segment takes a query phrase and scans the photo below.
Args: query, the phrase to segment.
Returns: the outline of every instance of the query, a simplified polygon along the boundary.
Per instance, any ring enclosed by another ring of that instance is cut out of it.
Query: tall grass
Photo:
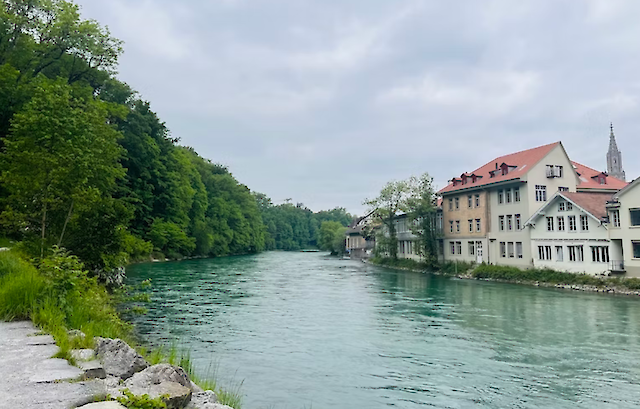
[[[219,365],[215,362],[209,365],[206,371],[202,372],[197,369],[192,361],[190,351],[181,349],[175,341],[168,347],[161,346],[150,351],[143,351],[145,357],[150,364],[166,363],[179,366],[183,368],[193,382],[204,390],[211,390],[215,392],[218,398],[219,403],[229,406],[235,409],[241,409],[243,395],[241,391],[243,382],[234,382],[228,387],[222,387],[219,382],[219,377],[218,373]]]

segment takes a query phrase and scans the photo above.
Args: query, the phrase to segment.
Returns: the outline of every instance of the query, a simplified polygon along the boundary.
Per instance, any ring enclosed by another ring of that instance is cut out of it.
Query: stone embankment
[[[438,275],[444,275],[460,279],[487,281],[515,284],[552,288],[586,292],[592,292],[604,294],[621,295],[640,296],[640,290],[635,290],[620,286],[600,286],[573,284],[561,284],[538,281],[516,280],[504,280],[489,278],[481,278],[475,277],[469,272],[450,275],[437,272],[432,272],[421,269],[416,269],[405,267],[381,265],[363,260],[363,262],[382,267],[398,270],[408,271],[420,273],[427,273]]]
[[[123,341],[117,339],[97,338],[95,349],[73,350],[71,354],[77,366],[71,366],[66,360],[52,358],[59,350],[51,336],[39,334],[31,322],[0,322],[0,366],[3,370],[3,376],[0,380],[0,408],[45,409],[77,408],[90,409],[116,409],[125,407],[112,399],[120,397],[127,391],[137,396],[148,395],[151,399],[161,397],[169,409],[233,409],[218,403],[215,392],[202,390],[190,380],[183,368],[167,364],[151,365],[132,348]],[[84,336],[80,331],[73,336]]]

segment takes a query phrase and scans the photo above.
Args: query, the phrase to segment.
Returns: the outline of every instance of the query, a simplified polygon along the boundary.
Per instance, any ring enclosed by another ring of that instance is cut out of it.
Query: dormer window
[[[601,185],[605,185],[606,183],[606,178],[602,176],[600,177],[599,178],[599,182]]]

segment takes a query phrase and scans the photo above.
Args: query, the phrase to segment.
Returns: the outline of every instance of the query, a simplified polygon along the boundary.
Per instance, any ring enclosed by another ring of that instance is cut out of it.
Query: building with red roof
[[[526,228],[525,223],[551,200],[575,200],[584,214],[578,215],[593,218],[606,217],[605,198],[611,198],[613,194],[627,185],[625,181],[570,160],[561,142],[557,142],[498,157],[473,170],[452,178],[447,186],[437,192],[442,198],[444,237],[441,246],[445,259],[531,267],[540,256],[537,246],[532,246],[530,228]],[[602,266],[587,269],[593,272]],[[543,256],[547,255],[545,246]]]

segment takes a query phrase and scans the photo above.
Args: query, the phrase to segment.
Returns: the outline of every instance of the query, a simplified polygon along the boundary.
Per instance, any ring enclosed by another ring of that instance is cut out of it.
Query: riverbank
[[[458,263],[448,262],[441,264],[435,269],[431,269],[422,263],[409,259],[402,259],[398,260],[375,258],[367,261],[372,264],[394,269],[448,276],[464,279],[491,281],[541,287],[551,287],[569,290],[621,295],[640,296],[640,278],[614,278],[603,276],[596,276],[555,271],[550,269],[522,269],[510,266],[499,266],[483,264],[478,266],[470,263]]]
[[[240,409],[241,396],[237,390],[228,392],[219,388],[214,377],[209,372],[201,376],[191,362],[188,354],[174,347],[149,351],[135,338],[132,325],[122,319],[116,307],[127,299],[127,294],[121,290],[110,293],[94,278],[90,278],[77,258],[57,248],[53,253],[34,265],[13,251],[0,251],[0,321],[17,322],[28,320],[43,332],[49,334],[55,349],[49,357],[67,361],[73,365],[80,363],[73,353],[79,349],[97,349],[96,339],[120,339],[135,348],[136,353],[153,365],[165,362],[171,365],[180,366],[187,376],[205,390],[214,390],[221,403]],[[36,385],[30,385],[23,393],[28,394],[37,393]],[[76,331],[81,337],[75,336]]]

